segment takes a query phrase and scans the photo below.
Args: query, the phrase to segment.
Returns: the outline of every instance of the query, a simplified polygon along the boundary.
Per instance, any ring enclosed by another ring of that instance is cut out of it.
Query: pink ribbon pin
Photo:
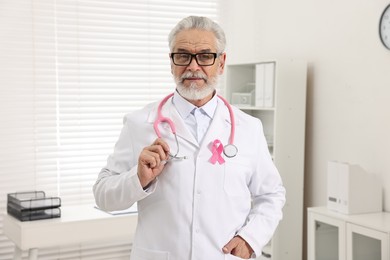
[[[221,155],[223,150],[223,146],[220,140],[216,139],[212,144],[211,150],[212,154],[212,158],[211,156],[210,161],[213,165],[214,164],[218,161],[219,164],[223,164],[225,161]]]

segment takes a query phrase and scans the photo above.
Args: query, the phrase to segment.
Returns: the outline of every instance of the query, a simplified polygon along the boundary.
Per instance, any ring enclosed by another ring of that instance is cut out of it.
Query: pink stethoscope
[[[159,105],[157,111],[157,117],[155,121],[153,126],[157,136],[161,139],[161,134],[158,125],[161,123],[167,123],[170,127],[173,134],[174,134],[177,148],[176,153],[174,154],[169,153],[170,159],[176,159],[180,160],[188,158],[185,156],[178,156],[179,152],[179,143],[177,138],[175,125],[171,119],[163,116],[162,113],[162,106],[166,103],[168,99],[174,95],[174,93],[171,93],[162,100]],[[227,107],[229,111],[231,124],[231,131],[229,141],[227,145],[223,146],[223,152],[227,158],[231,158],[236,156],[238,151],[237,147],[232,143],[234,143],[235,129],[235,121],[233,111],[228,101],[219,95],[218,96],[224,103]],[[223,158],[219,156],[219,158],[217,153],[221,154],[222,150],[222,143],[218,140],[213,141],[213,147],[215,147],[215,153],[213,150],[213,157],[210,159],[214,160],[219,161],[220,164],[224,162]]]

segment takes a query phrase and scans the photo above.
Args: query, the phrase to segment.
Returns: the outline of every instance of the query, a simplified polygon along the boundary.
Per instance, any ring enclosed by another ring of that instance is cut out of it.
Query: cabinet
[[[390,213],[383,212],[375,213],[347,215],[342,214],[329,210],[325,207],[317,207],[315,208],[308,208],[308,260],[390,260],[389,250],[390,242]]]
[[[307,77],[307,65],[305,61],[295,60],[272,60],[227,65],[226,69],[225,96],[231,103],[250,115],[257,117],[262,121],[265,135],[276,166],[280,173],[287,191],[287,197],[286,204],[283,210],[284,216],[268,246],[263,250],[265,254],[261,259],[284,260],[293,260],[302,259],[303,205],[304,150],[305,144],[306,85]],[[260,79],[266,91],[273,90],[263,95],[264,101],[256,102],[261,93],[257,93]],[[265,71],[259,71],[262,65],[271,66]]]

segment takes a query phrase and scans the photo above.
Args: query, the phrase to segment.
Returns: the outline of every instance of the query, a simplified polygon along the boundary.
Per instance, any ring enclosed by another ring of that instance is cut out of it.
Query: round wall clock
[[[379,32],[380,38],[383,44],[386,48],[390,50],[390,3],[385,9],[382,14],[380,19],[379,28]]]

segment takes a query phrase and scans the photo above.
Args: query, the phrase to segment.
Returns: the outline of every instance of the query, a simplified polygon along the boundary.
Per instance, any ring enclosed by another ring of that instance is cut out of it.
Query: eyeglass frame
[[[184,52],[172,52],[174,53],[170,53],[170,57],[174,65],[179,66],[186,66],[190,65],[194,57],[198,66],[203,66],[201,67],[207,66],[211,66],[215,64],[215,60],[223,53],[204,52],[196,53],[195,54]],[[203,65],[199,64],[197,57],[197,55],[201,55],[199,54],[213,54],[214,58],[212,64]],[[189,64],[176,64],[174,61],[174,55],[176,55],[177,54],[183,54],[190,55],[191,57],[191,58],[188,63]]]

